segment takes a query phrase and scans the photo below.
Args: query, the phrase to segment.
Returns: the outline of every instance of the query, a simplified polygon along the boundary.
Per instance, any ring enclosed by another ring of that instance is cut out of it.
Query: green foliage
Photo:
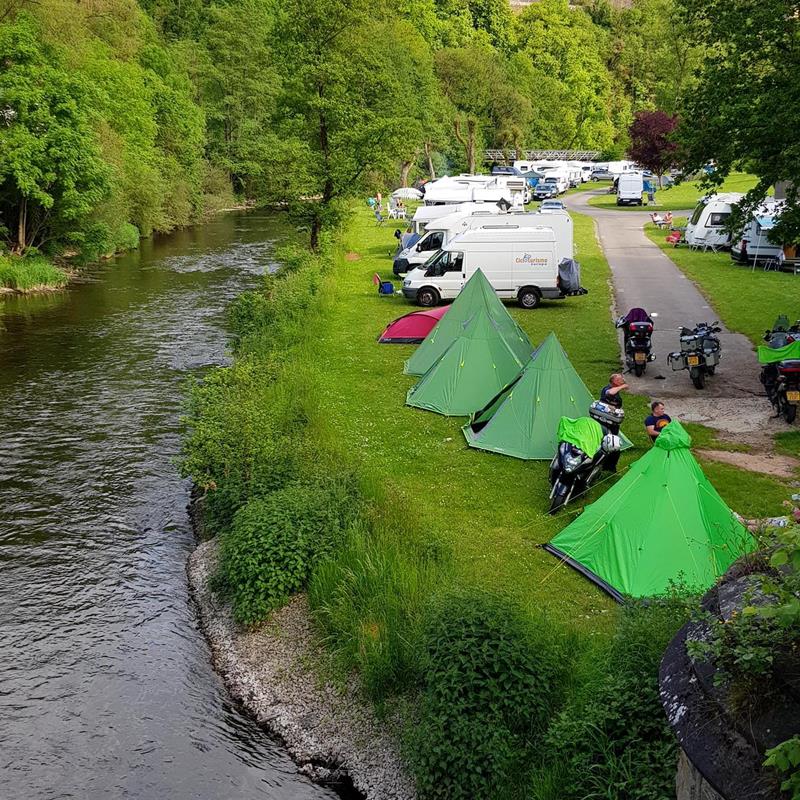
[[[544,619],[531,620],[509,600],[473,589],[446,594],[435,601],[424,636],[425,676],[419,718],[410,736],[412,744],[411,759],[421,797],[454,800],[479,797],[514,797],[521,776],[527,772],[530,759],[562,697],[569,660],[569,641],[562,635],[560,643]]]
[[[790,739],[771,749],[767,750],[767,757],[763,765],[774,768],[785,775],[780,788],[789,795],[790,800],[800,800],[800,736],[795,736]]]
[[[250,499],[234,516],[231,529],[221,538],[219,571],[215,579],[216,588],[232,602],[234,617],[242,624],[251,625],[263,621],[271,610],[285,603],[291,594],[303,588],[315,563],[331,553],[342,541],[345,530],[358,512],[358,496],[346,482],[318,482],[309,485],[293,484],[259,498]]]
[[[548,731],[543,772],[550,775],[549,780],[541,778],[536,800],[581,800],[587,797],[603,797],[630,800],[667,800],[673,796],[677,745],[661,708],[658,692],[658,667],[666,645],[689,616],[687,602],[676,597],[626,605],[620,625],[602,667],[571,701]]]
[[[387,508],[381,508],[378,530],[363,523],[351,528],[344,544],[316,569],[309,587],[310,604],[328,649],[334,654],[341,669],[347,674],[356,668],[366,693],[380,703],[420,684],[424,672],[422,637],[425,614],[432,594],[441,587],[442,581],[450,571],[444,549],[429,540],[417,541],[407,521]],[[401,542],[396,536],[400,529],[405,529]]]
[[[67,276],[64,271],[56,267],[40,255],[29,255],[24,257],[14,256],[5,256],[0,253],[0,286],[17,291],[28,291],[45,288],[60,288],[67,284]]]

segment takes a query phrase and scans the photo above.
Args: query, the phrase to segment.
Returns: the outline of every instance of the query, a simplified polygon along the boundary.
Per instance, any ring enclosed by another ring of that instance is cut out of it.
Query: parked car
[[[542,202],[539,208],[539,213],[551,213],[562,212],[566,210],[564,203],[560,200],[554,199],[547,199]]]
[[[534,200],[543,200],[557,196],[558,192],[558,187],[554,184],[540,181],[533,190],[533,196]]]
[[[606,169],[596,169],[591,172],[590,179],[593,181],[609,181],[613,180],[615,176],[611,172]]]

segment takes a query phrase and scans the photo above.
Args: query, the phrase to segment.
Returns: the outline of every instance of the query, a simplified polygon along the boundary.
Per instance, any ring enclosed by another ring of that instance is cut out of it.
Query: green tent
[[[681,582],[692,589],[705,590],[741,555],[753,549],[755,540],[736,519],[704,474],[690,451],[691,439],[679,422],[673,421],[663,429],[651,450],[639,459],[621,479],[548,544],[544,548],[565,561],[620,601],[626,596],[643,597],[665,593],[673,582]]]
[[[480,311],[485,314],[495,323],[497,331],[502,335],[521,363],[526,363],[530,357],[533,348],[527,336],[512,318],[485,277],[479,268],[466,283],[446,314],[435,327],[405,364],[404,370],[405,374],[423,376],[472,322]],[[469,410],[475,411],[477,406]]]
[[[551,459],[555,454],[559,440],[558,431],[561,417],[584,418],[594,399],[569,361],[555,334],[551,332],[534,354],[521,375],[511,384],[505,387],[462,429],[470,447],[491,451],[523,459]],[[622,448],[630,447],[631,443],[623,435]]]
[[[507,341],[500,326],[485,310],[479,308],[460,334],[407,394],[407,405],[429,410],[448,416],[467,416],[482,406],[504,386],[514,379],[521,370],[530,353],[523,359]]]

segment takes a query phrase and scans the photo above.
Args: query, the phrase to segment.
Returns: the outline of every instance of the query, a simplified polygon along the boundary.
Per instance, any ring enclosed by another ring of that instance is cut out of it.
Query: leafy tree
[[[631,146],[628,153],[636,162],[649,169],[658,176],[660,186],[662,176],[667,169],[675,163],[675,157],[676,145],[672,139],[672,134],[677,125],[677,117],[661,111],[641,111],[636,114],[630,129]]]
[[[0,74],[0,103],[3,107],[0,123],[0,212],[8,224],[11,247],[15,252],[24,253],[29,247],[40,246],[58,234],[78,226],[107,191],[106,169],[101,161],[86,109],[88,87],[76,76],[66,73],[55,50],[42,44],[34,21],[22,13],[15,21],[0,28],[0,61],[4,68]]]
[[[713,159],[716,167],[708,181],[717,186],[744,159],[754,164],[759,176],[758,183],[741,204],[742,214],[752,210],[775,182],[788,181],[787,198],[790,204],[773,232],[777,240],[800,241],[800,208],[797,204],[800,175],[800,127],[798,119],[800,104],[800,21],[795,3],[784,0],[766,0],[757,4],[735,0],[682,0],[697,44],[704,44],[704,56],[698,84],[686,97],[680,129],[683,163],[689,170],[698,169]]]

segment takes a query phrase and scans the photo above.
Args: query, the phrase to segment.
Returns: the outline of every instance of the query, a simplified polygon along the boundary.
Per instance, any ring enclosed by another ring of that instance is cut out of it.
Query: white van
[[[565,296],[560,287],[558,252],[555,233],[552,227],[535,227],[529,228],[507,227],[502,229],[481,228],[467,231],[458,235],[424,266],[413,271],[404,280],[402,290],[405,297],[424,306],[434,306],[444,299],[454,299],[475,271],[480,268],[501,299],[516,299],[523,308],[536,308],[542,299],[557,299]],[[584,289],[574,293],[585,293]]]
[[[616,205],[620,206],[628,204],[641,206],[643,202],[642,197],[644,189],[644,182],[642,173],[638,172],[625,172],[619,176],[617,184],[617,190]]]
[[[695,208],[687,224],[685,235],[686,242],[691,247],[710,247],[714,249],[727,247],[731,240],[731,234],[726,228],[733,206],[741,201],[743,194],[739,193],[722,193],[703,197]]]
[[[770,197],[765,200],[753,213],[746,223],[742,231],[739,235],[732,238],[730,253],[732,259],[738,263],[755,263],[779,257],[783,251],[783,245],[772,243],[768,237],[770,231],[774,228],[784,204]]]
[[[496,230],[506,228],[526,228],[544,226],[554,230],[557,244],[557,255],[559,260],[573,257],[573,221],[566,212],[554,214],[543,214],[536,212],[500,212],[496,207],[493,211],[478,209],[463,211],[457,206],[452,206],[453,212],[429,223],[426,234],[412,245],[399,252],[394,258],[393,271],[395,275],[408,273],[423,265],[439,250],[459,234],[467,230],[480,228]]]

